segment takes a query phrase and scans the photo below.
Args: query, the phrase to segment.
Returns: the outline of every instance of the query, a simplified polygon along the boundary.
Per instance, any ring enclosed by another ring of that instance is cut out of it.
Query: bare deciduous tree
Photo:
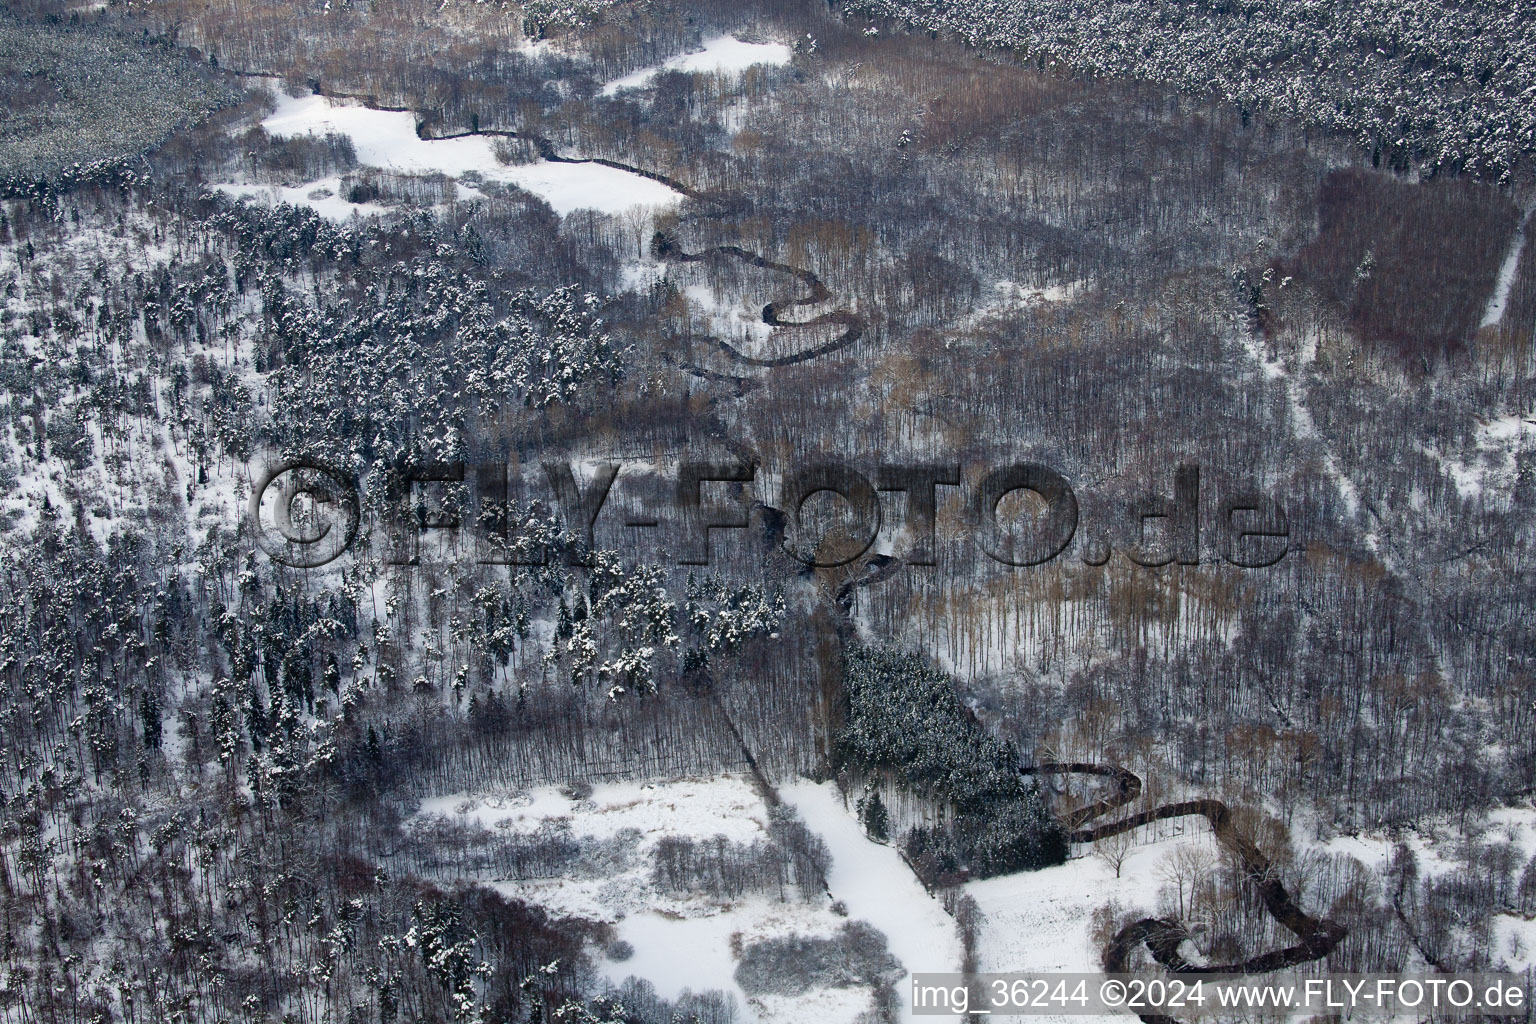
[[[1110,835],[1094,842],[1093,854],[1114,870],[1117,880],[1121,877],[1122,868],[1135,846],[1135,841],[1131,830]]]

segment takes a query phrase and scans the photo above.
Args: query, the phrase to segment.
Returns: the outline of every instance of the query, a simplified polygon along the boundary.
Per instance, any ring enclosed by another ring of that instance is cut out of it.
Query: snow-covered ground
[[[1475,497],[1487,491],[1503,491],[1512,501],[1518,468],[1518,454],[1520,447],[1536,438],[1536,420],[1516,415],[1505,415],[1479,425],[1475,435],[1475,447],[1458,459],[1441,455],[1441,460],[1462,497]]]
[[[540,787],[515,796],[469,796],[459,794],[422,800],[419,813],[465,817],[489,827],[530,833],[551,819],[569,818],[574,835],[608,839],[629,828],[657,838],[666,834],[709,837],[722,835],[733,842],[748,842],[765,836],[768,810],[747,781],[734,775],[704,779],[690,779],[667,782],[620,782],[595,785],[591,796],[578,801],[555,787]]]
[[[1355,835],[1340,835],[1317,843],[1316,847],[1328,852],[1348,854],[1378,872],[1384,871],[1393,852],[1399,844],[1407,846],[1415,855],[1421,876],[1437,875],[1456,867],[1455,851],[1449,847],[1460,842],[1459,832],[1448,820],[1424,819],[1414,831],[1400,831],[1392,836],[1368,830]],[[1507,840],[1519,848],[1525,861],[1536,855],[1536,810],[1526,807],[1497,808],[1488,815],[1483,841]]]
[[[1502,960],[1510,970],[1525,971],[1536,969],[1536,919],[1527,920],[1513,915],[1501,914],[1494,917],[1493,928],[1494,936],[1492,954]]]
[[[1438,823],[1431,819],[1424,822],[1419,830],[1390,837],[1370,832],[1352,836],[1339,836],[1318,845],[1327,852],[1348,854],[1380,874],[1384,872],[1395,848],[1400,843],[1412,850],[1421,876],[1435,876],[1454,869],[1458,865],[1450,846],[1461,841],[1458,832],[1447,823]],[[1508,969],[1517,971],[1536,969],[1536,921],[1511,914],[1495,914],[1492,920],[1493,940],[1490,952],[1496,961],[1502,959]],[[1508,807],[1494,810],[1487,817],[1487,828],[1482,837],[1484,841],[1509,841],[1519,850],[1523,864],[1536,856],[1536,809],[1528,807]]]
[[[297,206],[308,206],[321,216],[332,221],[343,222],[350,220],[354,215],[364,217],[387,212],[387,207],[373,203],[352,203],[342,196],[342,183],[340,177],[330,177],[296,186],[274,186],[222,183],[210,186],[235,198],[249,198],[268,199]]]
[[[960,958],[953,925],[892,850],[867,841],[836,795],[808,785],[794,789],[796,808],[833,851],[832,896],[847,903],[847,917],[835,912],[826,897],[808,905],[792,893],[786,902],[758,892],[727,903],[703,894],[664,893],[654,884],[653,852],[666,836],[708,841],[719,835],[735,845],[768,840],[768,808],[746,778],[722,775],[714,778],[601,784],[582,800],[551,786],[508,795],[447,795],[423,800],[418,813],[471,821],[488,828],[528,834],[541,830],[568,830],[572,838],[616,842],[625,848],[624,861],[599,876],[485,881],[500,891],[556,913],[609,923],[634,952],[622,961],[601,956],[598,969],[616,986],[632,976],[650,983],[660,997],[675,1001],[685,991],[719,990],[733,998],[745,1022],[797,1024],[806,1020],[849,1024],[871,1008],[873,992],[863,987],[813,989],[799,996],[748,994],[735,979],[739,951],[761,940],[787,937],[834,938],[849,921],[863,920],[886,933],[892,953],[922,969],[954,969]]]
[[[1188,824],[1184,833],[1133,846],[1117,879],[1113,868],[1084,847],[1083,854],[1059,866],[967,883],[966,889],[986,915],[977,954],[982,972],[1031,972],[1044,971],[1095,972],[1101,970],[1100,949],[1093,941],[1090,923],[1094,911],[1115,901],[1126,911],[1138,909],[1155,913],[1161,865],[1179,847],[1193,844],[1207,850],[1214,860],[1220,851],[1209,829],[1202,824]]]
[[[0,492],[0,535],[29,538],[39,526],[45,501],[64,522],[78,517],[103,548],[114,532],[142,530],[150,513],[183,515],[198,543],[214,528],[237,528],[251,481],[247,467],[213,459],[205,482],[192,487],[186,505],[167,509],[146,485],[145,465],[160,466],[166,488],[184,493],[197,474],[191,452],[175,441],[163,422],[128,439],[107,440],[99,423],[87,421],[86,432],[95,455],[85,467],[75,469],[56,459],[39,460],[25,453],[16,437],[0,430],[0,462],[17,467],[14,484]],[[148,276],[168,262],[190,258],[182,237],[159,235],[162,227],[154,218],[136,210],[115,224],[87,221],[28,260],[24,273],[15,244],[0,245],[0,280],[14,279],[10,293],[0,297],[0,308],[19,318],[38,308],[47,295],[36,290],[35,281],[63,273],[138,273]],[[210,342],[203,353],[250,386],[254,381],[249,338],[236,338],[229,342]],[[37,336],[24,330],[14,340],[28,356],[53,360],[59,357]],[[111,359],[124,362],[144,340],[141,326],[136,328],[132,344],[110,343]],[[194,546],[189,544],[183,570],[192,572],[196,564]],[[65,398],[59,410],[74,407],[75,398]],[[259,301],[252,293],[243,302]]]
[[[890,949],[909,973],[955,972],[961,968],[963,951],[955,922],[924,889],[894,848],[869,841],[833,784],[801,782],[781,789],[781,797],[793,806],[803,821],[826,842],[833,859],[828,881],[832,896],[845,904],[851,917],[867,921],[886,934]],[[935,1017],[912,1018],[910,1006],[910,982],[905,978],[895,986],[901,1001],[901,1019],[943,1020]]]
[[[749,1021],[797,1024],[802,1021],[852,1022],[871,1007],[871,993],[865,988],[817,989],[798,997],[747,994],[735,980],[736,961],[733,945],[793,935],[826,939],[836,932],[831,923],[843,923],[825,910],[816,913],[797,903],[781,904],[760,900],[747,900],[717,914],[684,918],[649,911],[627,916],[616,924],[619,939],[633,945],[634,955],[623,961],[602,960],[599,967],[607,980],[617,986],[631,976],[649,982],[660,996],[673,1002],[687,991],[721,990],[733,997]]]
[[[990,293],[985,293],[981,303],[956,326],[961,328],[972,327],[989,319],[1037,306],[1073,301],[1090,287],[1090,281],[1079,280],[1042,286],[1026,286],[1007,279],[994,282]]]
[[[760,305],[753,307],[743,305],[731,306],[705,284],[687,285],[682,291],[691,305],[701,316],[707,333],[730,340],[749,342],[760,346],[773,337],[774,328],[763,322]]]
[[[484,179],[509,183],[542,197],[561,216],[582,208],[617,214],[638,207],[665,208],[680,202],[683,196],[661,183],[637,174],[599,164],[538,161],[514,166],[503,165],[497,157],[493,138],[482,135],[424,141],[416,135],[416,117],[412,112],[374,109],[349,101],[314,95],[292,98],[278,91],[276,110],[261,122],[268,134],[280,138],[333,133],[349,137],[361,165],[410,174],[441,173],[456,179],[472,171]],[[293,200],[316,206],[309,193],[324,185],[321,181],[292,188]],[[220,185],[227,190],[249,186]],[[315,208],[324,215],[334,208]]]
[[[978,952],[978,968],[982,973],[1047,972],[1095,973],[1101,971],[1100,951],[1091,934],[1093,912],[1115,901],[1124,910],[1155,911],[1161,880],[1159,868],[1179,846],[1194,845],[1206,849],[1214,860],[1220,851],[1209,829],[1202,823],[1185,825],[1186,832],[1135,846],[1123,864],[1119,879],[1107,862],[1089,854],[1050,868],[970,882],[965,887],[984,914]],[[1122,1017],[1097,1018],[1075,1016],[1058,1018],[1064,1024],[1107,1024],[1125,1021]]]
[[[656,209],[670,207],[681,201],[682,195],[660,182],[626,171],[595,163],[555,163],[540,161],[506,168],[485,176],[509,182],[544,199],[561,216],[583,208],[605,213],[620,213],[640,207]]]
[[[749,67],[757,65],[783,65],[790,61],[792,53],[789,47],[780,43],[754,43],[744,42],[729,35],[720,35],[704,41],[702,50],[671,58],[660,65],[644,68],[607,83],[601,93],[610,96],[622,90],[642,88],[663,70],[674,70],[689,73],[710,73],[737,74]]]
[[[1501,266],[1494,289],[1480,323],[1481,328],[1498,324],[1503,318],[1511,291],[1527,240],[1527,231],[1531,216],[1536,207],[1527,211],[1511,242],[1511,246]]]

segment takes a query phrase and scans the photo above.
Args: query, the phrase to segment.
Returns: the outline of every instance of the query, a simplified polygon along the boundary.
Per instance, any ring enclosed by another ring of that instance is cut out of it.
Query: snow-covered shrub
[[[848,922],[833,938],[814,938],[795,935],[763,940],[744,947],[734,978],[749,995],[768,994],[790,996],[800,995],[815,989],[863,986],[874,987],[900,979],[905,971],[888,950],[885,936],[866,922]]]

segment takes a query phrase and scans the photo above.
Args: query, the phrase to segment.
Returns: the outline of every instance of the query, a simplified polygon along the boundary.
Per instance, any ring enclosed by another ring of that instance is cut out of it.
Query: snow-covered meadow
[[[886,934],[891,949],[909,973],[955,972],[961,967],[962,949],[956,927],[937,900],[928,894],[895,849],[869,840],[833,784],[799,783],[784,790],[784,796],[809,826],[826,842],[833,856],[828,882],[832,895],[846,903],[851,916],[865,918]],[[910,1016],[910,983],[905,976],[896,986],[904,1020]]]
[[[1137,909],[1154,912],[1167,861],[1181,848],[1194,847],[1215,858],[1219,849],[1209,829],[1201,822],[1133,846],[1118,875],[1108,862],[1092,855],[1091,847],[1080,848],[1079,855],[1062,865],[967,883],[965,888],[983,913],[976,968],[983,973],[1051,972],[1092,973],[1101,971],[1101,951],[1094,941],[1093,920],[1095,912],[1112,905],[1122,912]],[[1084,1024],[1095,1019],[1075,1016],[1047,1019]]]
[[[632,948],[621,960],[599,955],[599,971],[616,988],[631,978],[646,982],[665,1000],[713,989],[732,997],[744,1021],[854,1021],[871,1008],[872,991],[864,986],[823,986],[792,996],[748,992],[740,982],[743,949],[766,940],[830,940],[849,922],[867,922],[881,933],[904,973],[894,986],[902,1020],[910,1019],[910,974],[959,971],[963,954],[957,926],[934,896],[927,893],[895,849],[869,840],[834,784],[800,781],[782,787],[778,795],[830,852],[826,898],[810,904],[756,893],[736,900],[661,892],[652,876],[658,847],[668,837],[746,845],[768,838],[770,807],[746,777],[727,775],[704,779],[600,784],[585,796],[549,786],[514,795],[446,796],[423,800],[418,816],[440,815],[519,835],[559,829],[579,841],[621,841],[634,851],[623,867],[599,878],[575,875],[523,880],[487,880],[495,889],[551,911],[610,924],[619,942]],[[1222,852],[1204,822],[1174,822],[1140,832],[1118,871],[1086,844],[1064,865],[966,883],[964,889],[982,913],[975,968],[984,973],[1043,972],[1093,973],[1101,969],[1095,915],[1155,914],[1183,853],[1214,865]],[[1397,837],[1363,834],[1307,843],[1317,853],[1351,856],[1376,873],[1384,872],[1397,842],[1407,844],[1428,876],[1454,869],[1455,853],[1431,830]],[[1532,921],[1504,913],[1493,920],[1496,959],[1515,970],[1531,967],[1536,944]],[[1486,824],[1489,837],[1506,837],[1528,856],[1536,851],[1536,812],[1516,808],[1495,812]]]
[[[782,43],[753,43],[740,40],[728,35],[720,35],[705,40],[700,50],[676,56],[658,65],[641,69],[607,83],[601,94],[611,96],[625,90],[643,88],[662,71],[678,71],[686,73],[714,73],[736,76],[750,67],[764,65],[774,66],[787,64],[792,56],[790,48]]]
[[[541,197],[562,217],[578,209],[618,215],[638,208],[661,210],[677,205],[682,194],[653,179],[598,163],[541,160],[509,166],[497,158],[494,137],[477,135],[425,140],[417,134],[417,117],[412,111],[377,109],[352,100],[319,95],[289,96],[275,79],[266,81],[276,97],[276,109],[261,121],[262,128],[273,138],[334,134],[350,139],[359,162],[365,167],[405,174],[443,174],[457,181],[460,198],[474,198],[479,180],[502,181]],[[737,76],[750,67],[787,65],[793,52],[783,43],[751,43],[722,34],[705,40],[700,50],[678,55],[660,64],[637,70],[604,85],[603,96],[646,87],[659,73],[669,70]],[[348,202],[335,178],[274,187],[228,182],[213,187],[237,197],[270,198],[315,209],[322,216],[338,222],[385,212],[378,204]]]
[[[746,777],[726,776],[665,782],[624,782],[595,785],[589,793],[547,786],[512,795],[450,795],[423,800],[417,819],[440,816],[511,834],[562,833],[583,844],[612,843],[625,850],[621,863],[601,875],[577,872],[549,878],[482,880],[503,893],[556,913],[609,924],[626,950],[622,960],[599,954],[600,973],[616,987],[631,977],[647,982],[661,998],[674,1000],[688,991],[720,990],[733,999],[745,1022],[854,1021],[871,1009],[874,991],[857,983],[820,985],[799,993],[749,992],[740,981],[744,952],[765,941],[834,941],[850,923],[865,922],[879,932],[905,972],[958,970],[962,953],[956,927],[937,900],[927,894],[894,849],[869,841],[833,785],[801,782],[783,789],[782,798],[831,853],[826,893],[810,902],[752,891],[737,899],[663,891],[654,878],[658,854],[666,839],[745,846],[770,839],[770,807]],[[906,976],[893,987],[905,1007]]]
[[[298,206],[307,206],[326,219],[337,222],[346,222],[354,216],[365,217],[387,213],[389,208],[372,202],[353,203],[344,196],[342,179],[336,175],[297,186],[266,186],[262,185],[221,183],[212,187],[236,199],[247,198],[272,201]]]
[[[681,202],[681,194],[650,178],[598,163],[540,161],[508,166],[497,158],[494,137],[478,135],[426,140],[418,137],[416,115],[408,111],[375,109],[350,100],[317,95],[291,97],[277,89],[276,109],[261,121],[262,128],[275,139],[333,134],[348,137],[362,166],[399,173],[420,175],[443,174],[459,182],[461,196],[472,197],[477,188],[463,177],[508,183],[541,197],[561,216],[583,208],[613,215],[638,208],[663,209]],[[335,198],[336,181],[322,180],[280,188],[280,199],[299,205],[309,205],[328,219],[343,220],[378,212],[379,208]],[[266,195],[267,187],[221,182],[214,187],[232,194]]]
[[[1092,855],[1091,847],[1081,848],[1080,855],[1058,866],[966,883],[966,891],[976,900],[985,918],[979,946],[979,970],[988,973],[1021,972],[1095,972],[1101,969],[1100,950],[1093,942],[1090,924],[1094,911],[1113,902],[1128,910],[1155,911],[1163,866],[1179,847],[1195,846],[1215,857],[1219,849],[1209,829],[1202,823],[1185,825],[1182,833],[1177,832],[1135,845],[1124,861],[1118,878],[1109,863]]]

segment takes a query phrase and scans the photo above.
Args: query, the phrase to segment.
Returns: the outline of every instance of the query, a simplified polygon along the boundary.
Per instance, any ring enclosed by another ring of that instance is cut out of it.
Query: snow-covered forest
[[[213,73],[183,59],[173,46],[138,46],[112,33],[104,33],[76,24],[21,22],[6,11],[0,17],[0,153],[0,178],[9,192],[28,180],[53,179],[98,169],[97,164],[120,162],[159,145],[177,128],[201,119],[210,110],[235,101],[239,95]]]
[[[236,1021],[659,1024],[906,1020],[908,973],[1244,964],[1301,941],[1306,971],[1536,968],[1535,365],[1529,19],[1493,6],[801,2],[23,1],[0,21],[0,714],[0,1019],[32,1022]],[[1024,536],[1042,520],[1024,489],[978,509],[988,473],[1028,462],[1071,483],[1075,527],[1055,559],[1013,566],[988,553],[983,524]],[[790,484],[850,471],[873,484],[794,507]],[[281,554],[330,531],[342,541],[319,565]],[[268,479],[290,463],[332,483],[290,493]],[[714,466],[690,491],[680,467]]]
[[[1529,97],[1536,88],[1536,58],[1526,13],[1517,6],[1492,2],[1449,3],[1438,0],[1417,3],[1293,0],[1286,2],[1081,2],[1077,0],[848,0],[846,8],[953,34],[973,44],[1000,47],[1044,68],[1059,63],[1099,76],[1159,81],[1193,94],[1210,93],[1241,106],[1245,117],[1260,110],[1345,134],[1370,151],[1373,164],[1486,174],[1507,179],[1536,149],[1536,126]]]

